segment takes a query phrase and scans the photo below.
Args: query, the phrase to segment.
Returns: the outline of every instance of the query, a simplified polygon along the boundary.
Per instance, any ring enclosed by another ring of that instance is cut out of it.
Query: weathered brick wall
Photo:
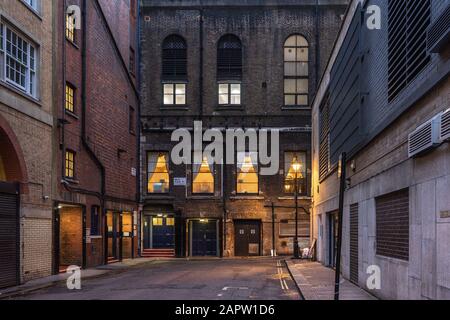
[[[42,1],[38,15],[20,1],[1,1],[0,8],[1,20],[17,30],[23,35],[35,40],[39,57],[37,61],[37,94],[36,99],[27,96],[4,82],[0,80],[0,117],[6,122],[8,127],[13,133],[13,143],[17,149],[13,151],[23,157],[23,165],[20,180],[16,174],[12,176],[11,181],[21,180],[21,187],[20,212],[21,240],[19,244],[21,252],[21,264],[20,269],[21,281],[27,281],[38,277],[50,275],[52,258],[51,254],[52,232],[52,205],[51,201],[53,172],[52,153],[53,101],[52,80],[53,74],[52,51],[53,32],[52,28],[53,12],[53,2]],[[0,152],[13,152],[10,150],[1,150]]]
[[[86,48],[83,47],[83,30],[76,30],[75,45],[64,39],[64,33],[59,36],[60,48],[65,48],[65,67],[63,51],[58,52],[58,72],[65,75],[66,80],[76,88],[75,97],[75,115],[64,112],[64,84],[61,80],[58,85],[59,101],[57,112],[60,118],[65,118],[69,123],[64,126],[64,130],[58,130],[58,141],[64,142],[63,146],[76,152],[75,171],[75,181],[71,181],[69,191],[61,182],[64,165],[64,154],[58,144],[58,192],[57,199],[85,206],[87,214],[87,229],[91,226],[90,215],[92,206],[100,206],[101,180],[101,170],[93,157],[82,143],[82,92],[83,86],[82,51],[86,49],[86,111],[85,115],[86,141],[96,157],[104,167],[106,194],[111,201],[106,201],[104,209],[123,210],[132,211],[136,210],[136,177],[132,175],[132,168],[138,168],[137,147],[137,137],[129,131],[129,107],[133,107],[135,111],[135,126],[137,125],[138,105],[137,93],[134,87],[136,80],[135,76],[128,73],[131,47],[137,52],[136,21],[130,9],[130,0],[112,1],[98,1],[98,6],[95,1],[86,1]],[[86,244],[87,266],[95,266],[104,262],[104,228],[102,219],[100,227],[101,237],[96,237]],[[81,193],[69,192],[71,188],[83,189]],[[83,7],[83,0],[77,0],[72,3]],[[94,192],[98,196],[86,196],[85,192],[90,193]],[[60,6],[60,11],[63,15],[64,8]],[[132,131],[137,132],[136,126]]]

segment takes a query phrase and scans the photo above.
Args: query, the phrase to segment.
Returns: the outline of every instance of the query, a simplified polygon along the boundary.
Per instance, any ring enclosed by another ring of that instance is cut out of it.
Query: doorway
[[[191,256],[219,256],[219,251],[218,244],[219,246],[218,236],[219,220],[198,219],[200,220],[191,220],[189,223]]]
[[[338,233],[338,212],[330,212],[332,213],[328,213],[327,217],[328,223],[328,266],[332,268],[336,268],[336,261]]]
[[[85,245],[84,241],[85,219],[85,212],[82,207],[73,205],[59,205],[56,217],[57,255],[57,272],[61,273],[65,272],[69,266],[77,266],[83,268],[85,260]]]
[[[175,222],[174,217],[170,216],[159,215],[157,216],[144,216],[143,221],[144,219],[144,249],[174,249],[175,243]]]
[[[20,259],[19,240],[20,229],[19,218],[19,184],[0,182],[0,248],[1,252],[0,267],[0,288],[14,286],[19,284],[19,263]]]
[[[106,216],[107,243],[107,260],[109,263],[114,262],[121,260],[121,239],[120,235],[122,231],[121,228],[121,216],[119,212],[107,211]]]
[[[240,256],[244,257],[249,256],[257,256],[261,255],[261,221],[243,220],[238,220],[234,222],[235,230],[235,256]]]

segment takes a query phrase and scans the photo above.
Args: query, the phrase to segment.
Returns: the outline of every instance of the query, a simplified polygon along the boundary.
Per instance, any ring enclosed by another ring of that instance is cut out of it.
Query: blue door
[[[217,220],[211,220],[205,221],[197,220],[195,221],[191,221],[191,256],[217,256],[218,253],[217,248],[218,243],[217,238]]]
[[[174,247],[175,236],[174,219],[173,217],[152,217],[152,249],[173,249]]]

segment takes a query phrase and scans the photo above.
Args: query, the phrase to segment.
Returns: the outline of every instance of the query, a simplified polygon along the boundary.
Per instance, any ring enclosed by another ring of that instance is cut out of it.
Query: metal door
[[[217,220],[202,221],[204,220],[196,220],[191,222],[191,256],[217,256],[218,252],[217,227]]]
[[[175,233],[174,222],[174,218],[168,217],[152,217],[152,249],[174,249]]]
[[[0,288],[18,285],[19,283],[19,222],[18,218],[19,202],[19,195],[18,186],[15,184],[0,182]]]
[[[235,256],[259,256],[261,252],[261,227],[260,229],[261,221],[235,221]]]

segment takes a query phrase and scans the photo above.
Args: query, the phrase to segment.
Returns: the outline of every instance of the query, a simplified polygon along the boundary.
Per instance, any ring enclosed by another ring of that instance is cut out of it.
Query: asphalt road
[[[266,258],[256,259],[188,260],[153,261],[119,272],[113,272],[99,278],[82,280],[82,290],[68,290],[64,283],[20,297],[20,299],[37,300],[107,300],[111,299],[126,300],[130,299],[147,300],[297,300],[302,299],[284,264],[280,259]]]

